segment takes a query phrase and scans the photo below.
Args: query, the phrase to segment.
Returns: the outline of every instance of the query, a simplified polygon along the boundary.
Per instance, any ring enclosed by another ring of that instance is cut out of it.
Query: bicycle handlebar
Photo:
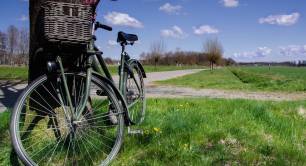
[[[113,28],[107,25],[103,24],[99,23],[101,22],[96,22],[95,25],[95,30],[97,30],[99,28],[109,31],[112,31],[113,29]]]

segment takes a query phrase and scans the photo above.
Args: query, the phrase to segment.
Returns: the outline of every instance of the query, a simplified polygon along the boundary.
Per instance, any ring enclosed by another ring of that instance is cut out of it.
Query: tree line
[[[216,39],[209,39],[203,43],[203,52],[183,51],[178,49],[175,51],[166,51],[166,44],[162,41],[158,41],[151,44],[151,47],[148,53],[143,53],[140,55],[140,59],[144,65],[174,65],[178,66],[185,65],[197,65],[210,66],[212,71],[215,65],[233,65],[237,63],[231,58],[227,59],[223,57],[223,47],[220,41]],[[0,31],[0,65],[28,65],[29,57],[29,43],[30,39],[29,32],[27,28],[18,28],[13,25],[8,27],[6,32]],[[118,61],[108,58],[105,59],[107,64],[114,64]]]
[[[150,52],[146,53],[142,53],[140,56],[142,63],[149,65],[174,65],[178,66],[183,65],[197,65],[210,66],[211,70],[213,70],[215,65],[225,66],[237,64],[234,60],[230,58],[223,58],[223,47],[221,43],[218,39],[209,39],[203,43],[203,52],[182,51],[178,49],[174,51],[167,52],[165,43],[162,41],[155,42],[151,44]]]
[[[0,65],[28,65],[29,44],[29,30],[26,28],[17,28],[16,26],[12,25],[8,27],[6,32],[2,31],[0,31]]]

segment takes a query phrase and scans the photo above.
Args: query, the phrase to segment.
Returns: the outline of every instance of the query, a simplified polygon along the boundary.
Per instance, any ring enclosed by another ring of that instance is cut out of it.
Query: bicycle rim
[[[122,144],[124,124],[123,114],[117,99],[109,87],[95,77],[92,78],[92,84],[90,90],[90,98],[88,100],[86,108],[82,113],[80,119],[72,119],[68,112],[77,110],[84,95],[85,80],[86,80],[85,74],[66,74],[67,79],[70,86],[69,91],[73,104],[72,111],[70,108],[62,83],[50,81],[46,76],[40,78],[27,88],[19,99],[15,106],[11,122],[11,134],[14,147],[20,159],[27,165],[107,165],[112,161],[118,152]]]
[[[130,66],[131,71],[132,69],[133,75],[129,74],[125,81],[126,85],[126,97],[127,103],[129,106],[129,117],[132,122],[136,124],[141,124],[143,121],[145,117],[146,102],[145,91],[143,76],[141,71],[136,63],[132,63]]]

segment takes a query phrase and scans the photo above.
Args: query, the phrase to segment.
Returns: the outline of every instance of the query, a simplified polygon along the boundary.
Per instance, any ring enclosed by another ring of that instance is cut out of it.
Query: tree
[[[26,56],[24,55],[28,54],[29,48],[29,34],[28,29],[24,28],[21,28],[19,38],[19,50],[21,55]]]
[[[206,54],[207,60],[210,62],[210,66],[212,72],[214,69],[214,64],[216,64],[222,59],[223,55],[223,47],[222,45],[217,38],[213,39],[208,39],[204,44],[204,50]]]
[[[10,64],[12,64],[12,60],[15,52],[16,53],[17,52],[18,42],[19,31],[18,28],[13,25],[11,25],[10,27],[9,25],[7,32],[8,44],[8,48],[10,55],[9,60]]]
[[[7,35],[4,33],[0,31],[0,59],[1,57],[0,62],[0,64],[5,64],[6,62],[6,57],[7,41]]]
[[[235,60],[231,58],[227,58],[229,59],[225,59],[225,65],[228,66],[232,66],[237,64]]]
[[[20,55],[22,57],[18,57],[21,59],[21,63],[23,64],[27,64],[28,60],[26,59],[28,59],[29,47],[29,34],[28,29],[24,28],[21,28],[20,31],[18,44]]]
[[[165,52],[166,48],[166,47],[165,43],[161,40],[156,42],[155,42],[151,44],[151,55],[150,59],[154,61],[155,69],[158,63],[161,58],[162,54]]]

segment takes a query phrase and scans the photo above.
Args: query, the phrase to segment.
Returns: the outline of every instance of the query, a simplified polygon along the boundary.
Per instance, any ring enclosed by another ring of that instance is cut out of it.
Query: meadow
[[[221,68],[217,69],[212,72],[207,70],[198,73],[177,78],[158,82],[159,84],[168,85],[174,85],[179,86],[190,87],[199,89],[203,88],[214,89],[226,89],[260,91],[273,91],[296,92],[302,92],[306,91],[306,68],[304,67],[264,67],[230,67],[228,68]]]
[[[28,68],[26,67],[14,67],[4,66],[0,66],[0,80],[27,80],[28,76]],[[152,72],[171,71],[177,70],[194,69],[199,69],[204,67],[202,66],[155,66],[157,67],[148,65],[146,66],[144,66],[146,72]],[[109,66],[109,71],[110,69],[111,74],[116,75],[118,72],[118,66]]]
[[[304,109],[306,105],[305,101],[295,102],[268,102],[244,100],[204,99],[149,99],[146,119],[144,123],[140,128],[144,130],[144,135],[140,136],[130,136],[126,134],[124,144],[120,153],[113,165],[203,165],[306,165],[306,120],[306,113]],[[0,165],[10,165],[10,155],[11,149],[8,130],[9,112],[0,114]]]

